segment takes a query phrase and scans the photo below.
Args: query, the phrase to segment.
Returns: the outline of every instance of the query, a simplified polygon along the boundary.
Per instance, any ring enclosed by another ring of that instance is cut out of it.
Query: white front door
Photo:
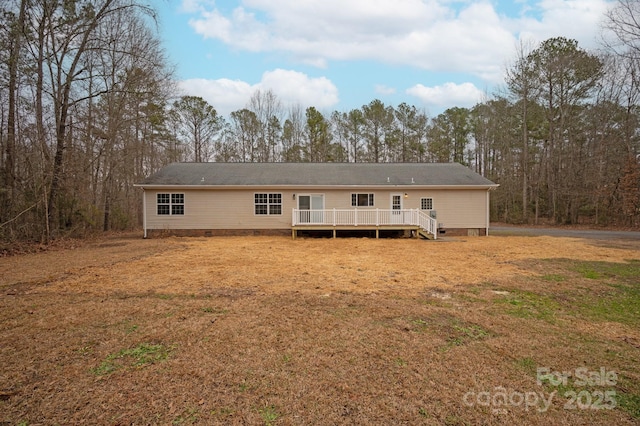
[[[403,194],[391,194],[391,222],[395,224],[402,224],[402,216],[401,211],[403,207]]]
[[[319,224],[323,223],[323,214],[322,210],[324,209],[324,194],[312,194],[308,195],[298,195],[298,207],[300,211],[300,222],[303,223]]]

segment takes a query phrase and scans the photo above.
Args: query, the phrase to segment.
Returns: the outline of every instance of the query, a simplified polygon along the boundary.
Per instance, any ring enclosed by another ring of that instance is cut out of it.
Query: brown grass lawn
[[[639,424],[640,420],[640,242],[600,242],[562,238],[497,236],[426,241],[414,239],[293,239],[278,237],[171,238],[144,240],[137,234],[99,239],[43,253],[0,258],[0,425],[248,424],[263,425],[340,424]],[[538,372],[545,368],[554,374],[538,381]]]

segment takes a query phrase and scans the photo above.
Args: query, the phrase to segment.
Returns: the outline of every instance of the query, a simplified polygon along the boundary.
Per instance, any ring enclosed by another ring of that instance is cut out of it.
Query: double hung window
[[[185,211],[185,201],[183,193],[157,193],[157,215],[184,215]]]
[[[282,193],[255,193],[254,196],[254,211],[256,215],[282,215]]]

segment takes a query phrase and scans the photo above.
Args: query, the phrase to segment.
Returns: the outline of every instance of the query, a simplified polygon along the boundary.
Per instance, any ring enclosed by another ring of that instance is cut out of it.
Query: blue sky
[[[562,36],[577,39],[580,47],[591,51],[599,47],[602,19],[611,1],[600,0],[223,0],[157,0],[160,13],[160,31],[169,59],[176,67],[176,74],[182,94],[202,96],[223,115],[246,107],[251,95],[258,90],[272,90],[284,106],[314,106],[323,112],[348,111],[378,99],[394,107],[403,102],[425,109],[431,117],[452,106],[470,107],[501,88],[505,69],[515,57],[518,43],[535,44],[551,37]]]

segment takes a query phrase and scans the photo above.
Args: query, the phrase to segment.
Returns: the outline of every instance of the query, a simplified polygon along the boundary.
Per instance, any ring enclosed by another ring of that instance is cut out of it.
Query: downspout
[[[490,187],[487,191],[486,198],[486,227],[485,236],[489,236],[490,216],[490,193],[491,189]]]
[[[143,238],[146,239],[147,237],[147,222],[146,195],[144,187],[143,190]]]

